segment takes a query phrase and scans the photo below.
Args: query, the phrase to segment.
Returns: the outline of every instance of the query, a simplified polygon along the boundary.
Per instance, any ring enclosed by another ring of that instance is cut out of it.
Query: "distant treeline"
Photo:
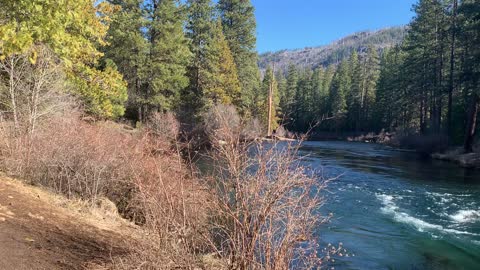
[[[374,46],[369,46],[366,52],[355,52],[338,64],[325,68],[321,67],[314,70],[304,69],[291,65],[286,74],[278,73],[276,83],[279,89],[278,116],[290,130],[303,132],[319,120],[327,119],[318,129],[343,132],[397,131],[409,134],[436,135],[448,137],[450,143],[464,143],[466,151],[471,151],[475,133],[479,103],[480,87],[480,11],[480,0],[450,0],[446,1],[430,0],[422,0],[413,7],[416,15],[408,27],[406,37],[401,44],[382,51],[380,56]]]

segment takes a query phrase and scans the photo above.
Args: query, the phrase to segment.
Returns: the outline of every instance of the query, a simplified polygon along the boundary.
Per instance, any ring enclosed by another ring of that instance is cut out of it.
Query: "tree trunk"
[[[143,123],[143,117],[142,106],[144,105],[139,105],[138,108],[138,121],[141,123]]]
[[[437,113],[435,127],[436,125],[436,133],[439,134],[441,133],[442,120],[443,94],[443,86],[444,82],[443,81],[444,59],[443,53],[444,51],[444,46],[443,37],[440,42],[439,60],[438,82],[437,92],[436,103],[437,107],[436,112]]]
[[[268,99],[268,126],[267,137],[271,137],[272,135],[272,120],[273,114],[272,110],[273,100],[273,93],[274,75],[275,77],[274,72],[275,66],[273,66],[273,70],[271,76],[269,88]]]
[[[425,123],[424,114],[424,110],[425,104],[424,106],[424,101],[423,96],[420,103],[420,132],[421,134],[425,134]]]
[[[452,133],[452,111],[453,103],[454,81],[455,59],[455,53],[456,31],[456,24],[457,12],[458,0],[454,0],[453,3],[452,17],[451,28],[451,35],[450,58],[450,67],[448,97],[447,121],[447,126],[446,130],[447,132],[447,136],[449,144],[452,142],[450,138]]]
[[[17,107],[16,100],[16,90],[17,92],[16,85],[16,80],[19,80],[15,78],[15,62],[12,56],[9,62],[10,62],[8,67],[9,83],[9,92],[14,122],[15,131],[17,132],[19,128],[19,124]]]
[[[469,107],[467,113],[467,121],[466,132],[465,136],[464,149],[465,153],[469,153],[473,152],[473,146],[476,128],[477,117],[478,113],[478,107],[480,99],[477,93],[473,93],[471,99]]]

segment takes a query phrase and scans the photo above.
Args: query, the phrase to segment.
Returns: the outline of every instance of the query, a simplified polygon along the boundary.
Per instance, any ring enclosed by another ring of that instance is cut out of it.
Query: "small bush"
[[[242,120],[235,107],[231,105],[218,105],[211,108],[206,114],[204,131],[210,141],[214,140],[225,141],[231,141],[235,139],[230,136],[239,136],[240,141],[252,141],[262,137],[262,128],[259,120],[255,118],[247,120],[246,122]],[[211,136],[215,133],[214,137]]]
[[[166,139],[171,141],[169,142],[175,142],[180,132],[180,125],[176,118],[172,113],[168,113],[162,114],[157,112],[153,114],[148,118],[147,125],[148,131],[161,139]]]
[[[219,105],[211,108],[206,115],[205,120],[205,132],[208,134],[216,134],[210,137],[211,141],[217,140],[222,141],[233,141],[232,135],[239,135],[242,131],[242,126],[241,119],[234,106],[223,105]]]
[[[287,137],[288,133],[288,130],[285,129],[282,125],[278,127],[275,131],[275,135],[279,137]]]

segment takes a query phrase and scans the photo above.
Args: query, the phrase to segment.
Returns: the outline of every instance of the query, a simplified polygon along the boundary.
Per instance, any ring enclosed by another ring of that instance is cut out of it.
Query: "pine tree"
[[[405,69],[410,79],[408,93],[415,99],[419,109],[417,113],[421,133],[426,133],[428,127],[432,132],[439,133],[442,119],[443,93],[444,82],[443,77],[444,61],[446,50],[445,42],[446,32],[446,24],[445,14],[442,3],[438,0],[420,0],[418,4],[414,6],[416,16],[410,25],[410,29],[405,41],[406,63]]]
[[[154,0],[150,12],[150,17],[151,23],[149,37],[151,42],[150,55],[148,61],[146,78],[148,81],[148,87],[144,96],[143,102],[146,106],[147,110],[144,114],[148,114],[150,110],[170,111],[176,108],[179,104],[180,92],[189,85],[189,80],[187,76],[187,69],[191,56],[187,39],[183,30],[184,17],[180,4],[175,0]]]
[[[239,107],[240,99],[240,84],[234,60],[223,32],[221,21],[216,18],[214,8],[210,0],[189,0],[188,5],[187,36],[190,40],[190,47],[193,54],[193,59],[189,68],[190,86],[186,91],[183,98],[184,106],[185,110],[193,109],[197,116],[205,111],[214,104],[233,104]]]
[[[452,143],[453,131],[453,96],[455,91],[456,85],[456,73],[457,61],[456,57],[457,55],[458,17],[458,0],[451,0],[451,7],[449,17],[450,17],[450,21],[448,29],[450,40],[450,49],[449,62],[450,62],[448,90],[448,96],[447,119],[446,130],[450,145]]]
[[[364,78],[362,95],[361,100],[362,111],[361,118],[361,125],[364,131],[370,131],[373,127],[372,119],[373,115],[373,110],[376,97],[376,93],[377,83],[379,76],[380,60],[376,49],[371,46],[369,46],[367,50],[367,54],[365,62],[365,71]]]
[[[328,95],[328,90],[324,88],[324,83],[326,72],[323,67],[319,67],[313,72],[312,79],[313,95],[310,106],[311,106],[312,110],[313,117],[317,120],[322,117],[324,113],[323,111],[326,106]]]
[[[286,119],[290,119],[292,117],[295,110],[296,102],[295,98],[297,94],[298,82],[299,78],[298,77],[298,72],[296,66],[292,64],[290,65],[288,70],[287,77],[286,86],[284,95],[282,95],[281,104],[280,106],[282,107]]]
[[[107,35],[107,39],[109,46],[104,49],[105,54],[104,59],[110,59],[115,63],[119,71],[128,84],[128,91],[127,112],[130,117],[135,117],[141,121],[141,114],[137,114],[140,107],[139,100],[142,96],[142,88],[143,84],[142,75],[148,52],[148,44],[143,32],[143,30],[146,26],[145,10],[142,8],[143,0],[109,0],[110,4],[118,5],[122,9],[118,12],[114,13]]]
[[[394,111],[395,97],[394,95],[395,87],[392,83],[395,81],[394,74],[395,74],[394,69],[396,64],[394,61],[394,52],[392,48],[383,52],[381,60],[379,78],[378,82],[376,86],[375,117],[375,122],[376,124],[375,129],[378,131],[384,128],[391,129],[394,120]]]
[[[217,71],[209,74],[214,75],[214,80],[210,80],[210,84],[205,85],[204,95],[210,104],[233,104],[239,106],[240,102],[241,87],[238,78],[235,63],[227,42],[223,34],[221,22],[219,19],[213,29],[213,33],[211,43],[207,45],[207,61],[213,65],[212,71]]]
[[[212,39],[214,24],[213,25],[214,9],[210,0],[189,0],[187,3],[187,17],[186,34],[190,42],[190,49],[193,55],[191,62],[188,69],[188,74],[190,81],[190,85],[184,91],[182,95],[182,112],[184,115],[184,121],[190,121],[198,117],[202,113],[205,106],[204,91],[206,82],[211,80],[215,75],[210,73],[219,71],[211,69],[217,68],[217,65],[207,61],[208,49]]]
[[[277,71],[276,75],[276,79],[278,87],[279,105],[279,109],[277,110],[281,111],[280,118],[281,116],[281,123],[283,124],[285,121],[285,113],[284,115],[285,109],[283,103],[283,102],[286,98],[287,80],[285,76],[283,71]]]
[[[466,109],[467,115],[464,140],[464,148],[465,152],[472,152],[474,139],[477,132],[477,128],[476,124],[479,111],[480,97],[480,49],[478,45],[480,41],[480,0],[464,0],[459,8],[460,23],[462,27],[460,38],[464,55],[460,77],[462,81],[464,89],[464,95],[466,98]]]
[[[345,94],[347,99],[347,107],[348,109],[347,120],[348,129],[358,131],[359,126],[361,117],[362,99],[362,95],[364,86],[363,69],[359,59],[358,53],[355,51],[353,51],[349,59],[350,71],[349,70],[350,78],[350,83],[351,88],[346,90]]]
[[[258,58],[256,50],[256,22],[254,14],[254,9],[249,0],[218,0],[218,7],[222,21],[223,31],[234,59],[238,73],[238,77],[241,83],[242,88],[241,99],[242,106],[241,111],[246,114],[253,110],[255,94],[260,84],[259,71],[257,62]]]
[[[325,91],[325,93],[328,97],[330,91],[334,75],[335,75],[336,71],[336,67],[335,65],[331,65],[326,69],[323,82],[323,91]],[[328,114],[329,110],[328,104],[326,104],[324,109],[323,110],[323,114]],[[328,99],[327,97],[327,101],[328,103]]]
[[[314,87],[312,79],[314,73],[310,70],[304,70],[300,75],[298,83],[298,87],[296,92],[295,99],[296,108],[294,116],[295,130],[300,131],[305,131],[309,128],[313,121],[314,116],[313,115],[312,101],[314,97]]]
[[[335,127],[337,132],[339,131],[342,126],[345,117],[347,112],[347,103],[346,96],[351,86],[350,71],[349,62],[345,60],[342,61],[335,74],[333,79],[329,96],[330,111],[332,116],[336,119]]]

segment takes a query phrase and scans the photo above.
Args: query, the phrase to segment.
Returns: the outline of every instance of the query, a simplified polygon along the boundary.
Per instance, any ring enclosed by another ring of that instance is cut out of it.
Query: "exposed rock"
[[[475,168],[480,168],[480,154],[478,153],[469,153],[471,154],[467,154],[461,155],[458,157],[458,161],[459,163],[462,167]]]
[[[448,161],[454,162],[465,168],[480,168],[480,153],[470,153],[466,154],[461,151],[462,150],[457,149],[449,152],[443,153],[435,153],[431,155],[433,159]]]

